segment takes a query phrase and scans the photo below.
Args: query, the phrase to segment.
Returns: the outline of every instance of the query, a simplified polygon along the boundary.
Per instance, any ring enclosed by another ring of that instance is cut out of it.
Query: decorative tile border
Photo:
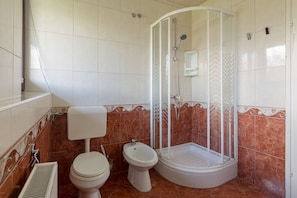
[[[129,111],[127,112],[136,111],[142,111],[144,110],[149,111],[150,109],[150,105],[148,104],[134,104],[136,105],[130,104],[126,104],[128,105],[104,105],[104,106],[107,110],[108,113],[115,112],[122,112]],[[56,116],[63,115],[61,114],[67,113],[69,107],[53,107],[52,110],[52,120],[54,120]]]
[[[137,104],[135,105],[105,105],[106,108],[108,113],[113,112],[128,111],[128,112],[135,111],[147,110],[148,112],[150,109],[150,104],[140,104],[142,105]]]
[[[44,115],[21,139],[0,158],[0,186],[1,186],[3,182],[9,174],[12,170],[13,171],[16,166],[21,158],[30,150],[31,146],[34,142],[40,132],[44,129],[46,125],[50,120],[51,113],[50,111]]]
[[[188,102],[184,102],[182,106],[186,104],[187,104],[191,107],[193,107],[197,105],[200,105],[201,108],[206,109],[207,109],[207,103],[203,102],[189,101]]]
[[[238,113],[243,114],[247,113],[251,115],[260,115],[272,117],[271,116],[282,118],[285,118],[285,109],[278,108],[260,107],[256,107],[242,106],[238,106]]]
[[[285,109],[281,108],[262,107],[259,107],[241,106],[239,104],[238,109],[238,113],[245,114],[243,113],[248,113],[252,115],[257,115],[270,116],[274,116],[282,118],[285,118]],[[199,104],[201,108],[206,109],[207,109],[207,103],[196,102],[194,101],[190,101],[188,102],[183,102],[182,106],[186,104],[187,104],[191,107],[193,107],[198,104]]]

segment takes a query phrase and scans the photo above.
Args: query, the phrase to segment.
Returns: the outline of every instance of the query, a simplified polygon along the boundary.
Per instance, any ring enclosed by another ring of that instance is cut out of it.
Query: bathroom
[[[0,86],[3,91],[0,95],[1,100],[0,123],[0,147],[1,155],[0,168],[1,174],[0,193],[1,197],[19,189],[18,182],[24,179],[11,173],[24,172],[28,159],[22,156],[22,149],[17,149],[24,134],[31,140],[40,132],[39,139],[35,143],[41,151],[41,159],[47,160],[56,159],[59,163],[59,171],[68,173],[72,159],[83,149],[83,145],[70,143],[67,139],[67,122],[65,113],[69,106],[105,105],[108,111],[107,137],[92,141],[92,149],[100,151],[100,144],[104,145],[106,152],[113,160],[113,172],[127,170],[128,166],[122,159],[122,145],[134,138],[149,145],[150,139],[150,113],[149,109],[150,97],[150,25],[163,15],[169,12],[186,6],[184,2],[192,3],[195,1],[159,0],[71,0],[33,0],[27,1],[25,9],[26,16],[24,36],[25,53],[14,44],[22,41],[8,42],[15,35],[21,34],[21,25],[15,22],[22,7],[14,1],[2,0],[0,7],[0,31],[8,30],[8,37],[0,37],[1,56],[14,47],[16,52],[4,63],[0,62]],[[292,121],[294,117],[294,93],[289,91],[297,84],[288,76],[296,74],[292,66],[295,60],[288,60],[290,49],[294,47],[294,37],[290,43],[290,19],[296,22],[296,12],[290,10],[297,1],[269,0],[209,0],[201,2],[201,6],[209,6],[226,10],[236,15],[236,31],[238,82],[238,176],[247,182],[266,190],[270,190],[279,197],[294,197],[296,189],[292,188],[296,182],[294,177],[290,177],[295,162],[293,156],[294,146],[289,143],[297,138],[291,133],[296,127]],[[20,65],[23,59],[25,66],[25,92],[49,92],[53,94],[40,94],[34,101],[30,93],[25,94],[31,100],[16,107],[6,103],[4,99],[13,100],[19,96],[21,72],[20,67],[12,68],[11,64]],[[191,91],[189,87],[183,87],[185,97],[191,100]],[[67,173],[60,178],[60,186],[69,182]],[[188,107],[181,109],[186,113]]]

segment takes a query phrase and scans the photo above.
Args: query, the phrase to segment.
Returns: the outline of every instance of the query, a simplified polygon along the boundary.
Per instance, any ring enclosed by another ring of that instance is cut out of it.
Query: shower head
[[[187,37],[187,35],[186,34],[182,34],[180,37],[180,40],[178,46],[177,46],[175,42],[175,47],[173,47],[174,52],[175,51],[178,51],[180,49],[182,41],[186,39]]]
[[[181,34],[180,40],[185,40],[187,37],[186,33],[185,35],[184,33],[182,36]]]

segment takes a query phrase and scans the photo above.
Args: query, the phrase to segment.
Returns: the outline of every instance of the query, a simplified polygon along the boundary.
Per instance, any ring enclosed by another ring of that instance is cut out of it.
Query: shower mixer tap
[[[180,100],[180,95],[175,95],[171,96],[172,99],[176,100]]]

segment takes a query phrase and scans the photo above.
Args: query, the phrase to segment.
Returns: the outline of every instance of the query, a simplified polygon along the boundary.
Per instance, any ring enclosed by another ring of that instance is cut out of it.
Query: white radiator
[[[57,180],[58,172],[58,167],[57,162],[47,162],[49,163],[45,163],[35,164],[35,165],[32,171],[21,192],[18,197],[21,198],[57,198],[58,196],[58,184]]]

